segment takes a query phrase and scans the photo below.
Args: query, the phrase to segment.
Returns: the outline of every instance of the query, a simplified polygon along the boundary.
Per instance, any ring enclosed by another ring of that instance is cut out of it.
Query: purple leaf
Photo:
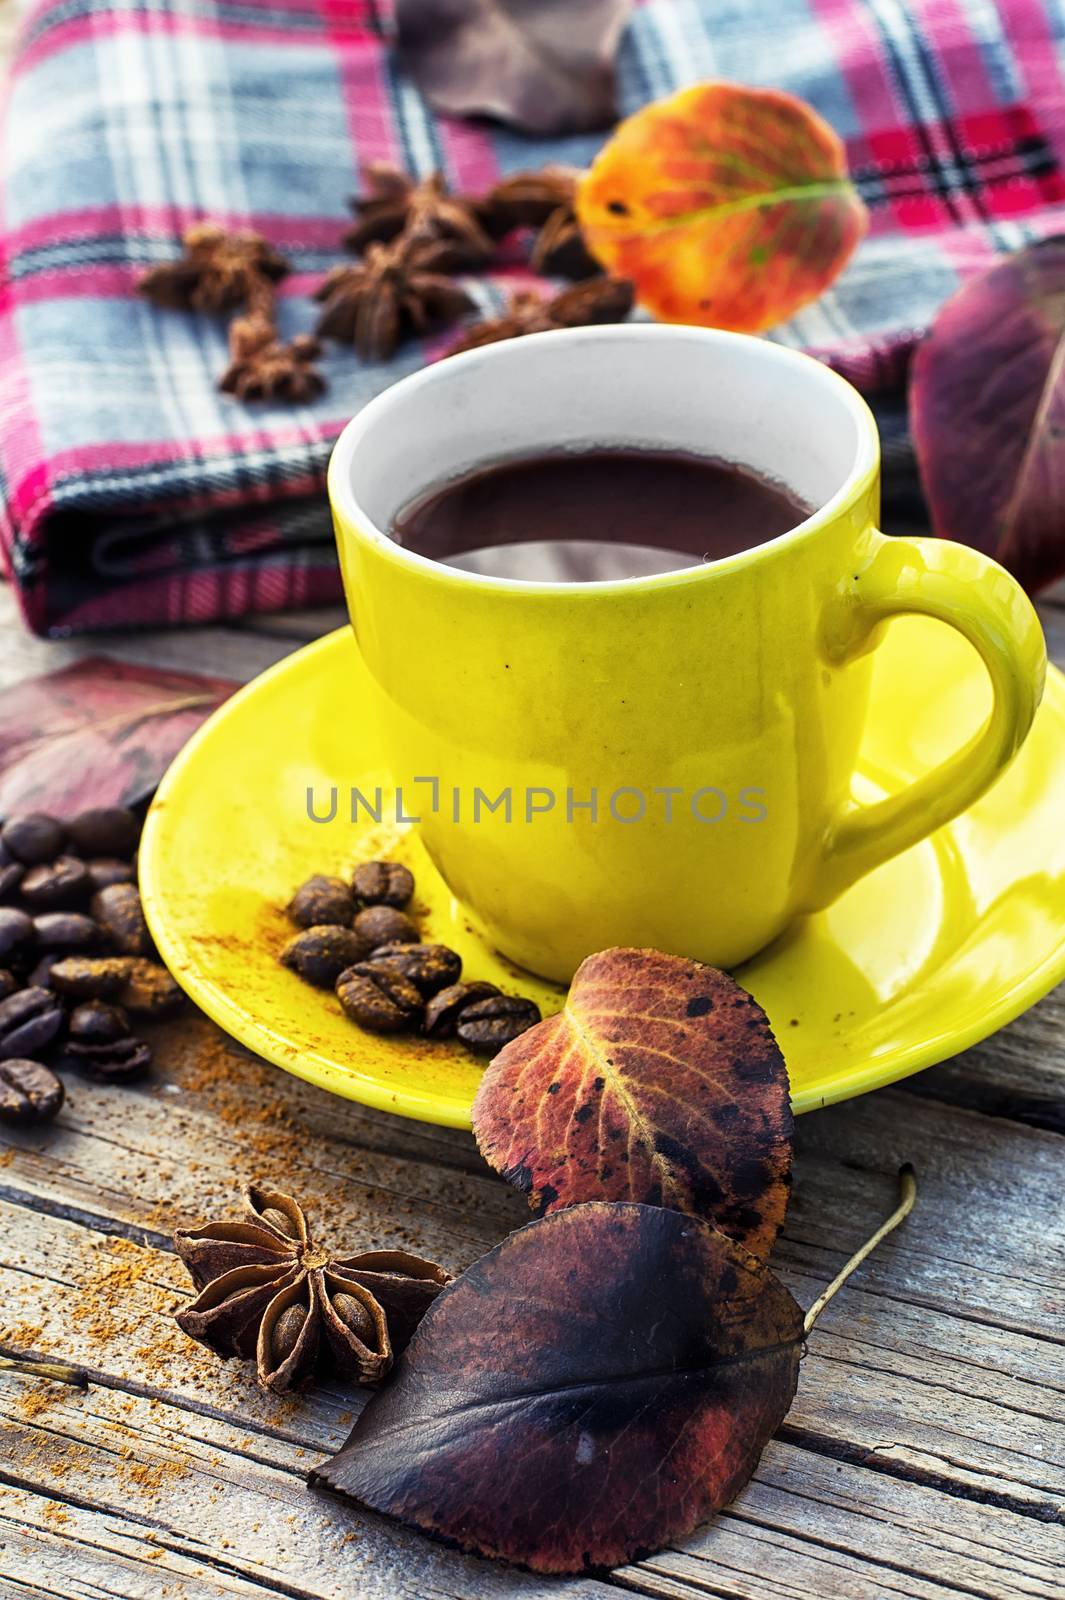
[[[89,658],[62,670],[28,680],[5,690],[0,700],[0,817],[37,808],[62,817],[90,807],[116,804],[135,805],[152,793],[173,757],[200,724],[236,687],[229,681],[124,664],[110,659]]]
[[[397,0],[395,11],[398,60],[437,112],[451,116],[484,115],[538,135],[578,132],[607,126],[616,119],[614,58],[633,0],[507,0]]]
[[[1022,249],[963,286],[942,308],[931,332],[916,354],[910,396],[911,427],[936,533],[983,550],[1011,571],[1028,590],[1039,589],[1065,573],[1065,236],[1057,236]]]

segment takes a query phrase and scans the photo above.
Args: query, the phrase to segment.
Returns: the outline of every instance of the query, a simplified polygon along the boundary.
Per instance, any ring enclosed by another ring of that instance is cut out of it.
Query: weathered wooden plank
[[[250,632],[298,642],[309,642],[345,624],[347,620],[347,610],[342,604],[281,613],[251,616],[235,625]]]
[[[10,587],[0,583],[0,689],[26,677],[58,669],[88,655],[104,655],[118,660],[247,681],[290,652],[300,641],[226,627],[177,629],[166,632],[107,632],[65,640],[45,640],[29,634],[21,624]]]
[[[140,1583],[172,1576],[193,1584],[206,1577],[227,1593],[263,1592],[336,1600],[356,1594],[363,1600],[494,1600],[533,1600],[549,1594],[571,1600],[600,1600],[608,1591],[599,1582],[552,1583],[443,1550],[419,1536],[338,1500],[309,1492],[303,1479],[318,1455],[293,1442],[250,1434],[238,1423],[169,1406],[155,1398],[95,1387],[84,1393],[7,1376],[0,1386],[0,1480],[33,1475],[35,1491],[9,1490],[7,1515],[25,1526],[68,1538],[72,1547],[54,1553],[53,1584],[61,1594],[86,1542],[112,1559],[122,1557],[129,1580],[110,1593],[141,1595]]]
[[[786,1231],[786,1260],[818,1277],[828,1277],[861,1242],[870,1218],[887,1208],[897,1166],[907,1159],[915,1162],[921,1183],[918,1203],[910,1222],[863,1268],[863,1283],[872,1293],[1060,1343],[1063,1337],[1065,1244],[1061,1174],[1063,1146],[1060,1136],[1014,1122],[930,1101],[918,1102],[898,1090],[885,1090],[800,1118],[796,1135],[796,1183]]]
[[[132,1529],[124,1536],[119,1519],[103,1519],[98,1513],[32,1493],[6,1489],[0,1505],[0,1558],[5,1585],[3,1595],[34,1600],[193,1600],[261,1600],[272,1592],[261,1585],[212,1571],[202,1560],[191,1559]],[[106,1542],[109,1535],[121,1548],[109,1549]],[[141,1559],[134,1553],[139,1545],[144,1550]]]
[[[412,1124],[337,1099],[252,1057],[193,1012],[156,1039],[157,1070],[145,1083],[122,1090],[68,1076],[68,1100],[60,1120],[42,1133],[1,1132],[0,1144],[13,1151],[0,1181],[39,1203],[133,1235],[141,1228],[162,1239],[180,1220],[234,1212],[239,1183],[257,1177],[288,1186],[311,1204],[329,1234],[352,1249],[410,1242],[416,1231],[422,1248],[439,1252],[446,1265],[463,1265],[528,1216],[524,1200],[489,1173],[468,1134]],[[409,1153],[400,1153],[409,1126]]]
[[[59,1123],[37,1135],[7,1132],[0,1138],[12,1151],[0,1180],[14,1194],[128,1234],[144,1227],[161,1239],[180,1216],[225,1209],[242,1178],[259,1176],[290,1183],[313,1203],[336,1235],[353,1241],[414,1238],[451,1265],[462,1265],[527,1216],[522,1200],[489,1175],[469,1135],[405,1122],[329,1096],[248,1056],[200,1018],[189,1016],[159,1050],[159,1073],[142,1087],[123,1091],[70,1079],[71,1101]],[[800,1119],[795,1193],[780,1260],[812,1282],[830,1277],[890,1202],[897,1165],[906,1158],[917,1162],[923,1186],[914,1220],[864,1269],[871,1292],[918,1304],[1049,1339],[1061,1339],[1062,1283],[1060,1137],[933,1102],[920,1103],[895,1089]]]
[[[822,1450],[865,1453],[889,1471],[941,1480],[959,1493],[988,1497],[1041,1517],[1065,1492],[1060,1466],[1065,1447],[1061,1425],[1060,1350],[1048,1341],[973,1319],[969,1306],[957,1317],[951,1308],[905,1304],[910,1279],[941,1246],[911,1223],[911,1231],[884,1246],[877,1277],[871,1264],[860,1284],[834,1303],[815,1332],[789,1425]],[[322,1448],[335,1448],[343,1399],[323,1390],[298,1405],[261,1396],[243,1369],[223,1366],[185,1341],[169,1320],[186,1287],[183,1269],[164,1249],[94,1232],[85,1224],[0,1204],[0,1236],[19,1241],[15,1270],[3,1276],[6,1312],[16,1328],[0,1330],[4,1347],[78,1360],[115,1382],[161,1396],[171,1403],[242,1417],[246,1426]],[[848,1204],[846,1224],[830,1217],[831,1203],[820,1202],[809,1215],[813,1237],[788,1238],[778,1254],[780,1272],[806,1304],[837,1266],[832,1249],[817,1237],[819,1222],[863,1234],[883,1211],[889,1184],[864,1176],[876,1192],[866,1206]],[[391,1209],[402,1208],[399,1238],[424,1250],[426,1236],[446,1244],[447,1228],[401,1192],[398,1167],[390,1172]],[[482,1239],[464,1235],[455,1248],[474,1255],[504,1233],[509,1217],[486,1223],[481,1207]],[[368,1201],[354,1183],[335,1202],[344,1216],[382,1204],[380,1194]],[[332,1174],[327,1164],[314,1170],[320,1180]],[[172,1203],[163,1195],[157,1222]],[[11,1162],[7,1192],[15,1193]],[[57,1185],[66,1164],[56,1161]]]
[[[347,1238],[381,1228],[391,1214],[401,1235],[413,1222],[458,1264],[526,1217],[523,1202],[488,1174],[468,1135],[398,1120],[330,1097],[248,1056],[201,1019],[190,1016],[160,1053],[159,1075],[139,1089],[119,1090],[70,1079],[72,1099],[60,1123],[39,1134],[3,1134],[11,1152],[1,1181],[45,1206],[80,1214],[120,1232],[146,1228],[161,1238],[180,1215],[226,1207],[240,1178],[257,1175],[293,1182]],[[896,1090],[799,1120],[797,1185],[782,1258],[811,1278],[828,1278],[889,1200],[896,1163],[910,1157],[919,1163],[923,1185],[918,1210],[906,1233],[864,1269],[876,1291],[973,1316],[1051,1338],[1060,1337],[1061,1249],[1052,1236],[1062,1207],[1057,1174],[1061,1145],[1054,1135],[932,1103],[920,1107]],[[1017,1227],[1017,1217],[1039,1218],[1045,1228]]]
[[[691,1589],[760,1600],[829,1595],[834,1600],[875,1600],[894,1594],[940,1600],[959,1594],[1052,1600],[1060,1595],[1065,1567],[1065,1532],[986,1504],[973,1504],[851,1464],[842,1464],[775,1440],[768,1448],[753,1481],[728,1511],[682,1546],[615,1573],[615,1581],[630,1581],[641,1593],[690,1595]]]
[[[524,1574],[451,1555],[389,1523],[303,1489],[303,1473],[316,1456],[289,1442],[250,1437],[227,1419],[178,1411],[152,1398],[93,1388],[87,1395],[9,1379],[0,1386],[0,1438],[13,1461],[33,1463],[36,1492],[19,1492],[7,1513],[42,1534],[67,1536],[123,1565],[107,1593],[141,1596],[144,1573],[211,1581],[212,1587],[246,1577],[276,1593],[305,1596],[465,1597],[559,1595],[595,1600],[607,1590],[598,1582],[544,1585]],[[858,1466],[834,1462],[786,1444],[771,1444],[753,1481],[728,1511],[675,1550],[617,1572],[609,1581],[648,1594],[786,1596],[870,1597],[896,1593],[931,1600],[959,1591],[993,1597],[1057,1596],[1065,1554],[1063,1531],[988,1505],[972,1505]],[[38,1569],[66,1584],[73,1556],[62,1546]]]
[[[1060,987],[1014,1022],[979,1045],[930,1070],[904,1081],[900,1087],[919,1099],[931,1099],[1025,1122],[1031,1125],[1065,1134],[1065,986]]]

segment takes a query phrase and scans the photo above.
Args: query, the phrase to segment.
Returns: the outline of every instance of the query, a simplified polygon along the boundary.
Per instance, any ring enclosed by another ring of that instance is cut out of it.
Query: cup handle
[[[873,558],[836,597],[825,617],[823,644],[835,664],[861,656],[876,646],[885,620],[905,613],[933,617],[957,629],[980,654],[991,680],[994,702],[984,725],[948,760],[898,793],[872,804],[845,809],[829,826],[808,909],[825,907],[855,880],[926,837],[974,803],[1012,759],[1029,732],[1042,695],[1046,666],[1046,646],[1037,614],[1020,585],[995,562],[971,548],[936,538],[878,536]]]

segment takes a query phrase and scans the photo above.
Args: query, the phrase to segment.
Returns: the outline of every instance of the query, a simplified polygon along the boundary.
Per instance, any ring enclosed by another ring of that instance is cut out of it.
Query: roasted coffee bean
[[[0,868],[0,903],[16,898],[25,871],[20,864],[11,863]]]
[[[343,1009],[349,1018],[368,1031],[385,1034],[398,1032],[415,1027],[421,1019],[423,1001],[420,992],[410,980],[398,974],[389,972],[374,972],[367,964],[358,964],[342,972],[336,982],[336,993]]]
[[[133,1015],[148,1020],[161,1019],[172,1015],[183,1007],[185,1002],[185,993],[162,964],[143,957],[115,957],[125,977],[116,995],[122,1007]]]
[[[147,1043],[135,1037],[124,1036],[108,1042],[90,1043],[72,1041],[67,1044],[65,1054],[79,1069],[102,1081],[124,1081],[141,1076],[151,1066],[152,1052]]]
[[[91,881],[87,867],[81,860],[72,856],[58,856],[55,861],[27,869],[20,886],[20,900],[28,910],[37,913],[70,908],[84,903],[91,891]]]
[[[341,878],[316,874],[306,881],[294,894],[287,908],[287,914],[300,928],[328,925],[350,926],[356,911],[355,900],[351,890]]]
[[[276,1370],[293,1352],[305,1325],[307,1314],[306,1308],[298,1303],[293,1303],[282,1311],[273,1326],[270,1337],[271,1358],[269,1364],[269,1370]]]
[[[140,834],[140,822],[135,814],[125,806],[87,809],[67,823],[67,831],[72,847],[84,857],[115,857],[126,861],[134,854]]]
[[[396,862],[382,860],[362,863],[355,869],[352,882],[355,895],[363,906],[385,905],[395,908],[401,908],[407,905],[413,893],[415,885],[414,878],[408,868]]]
[[[103,857],[86,861],[85,866],[89,876],[93,892],[99,891],[117,884],[135,882],[134,868],[131,863],[114,858]]]
[[[362,965],[375,971],[387,970],[409,979],[425,997],[434,995],[438,990],[456,983],[461,973],[462,963],[461,957],[448,947],[438,944],[417,944],[391,943],[375,949]]]
[[[459,1018],[466,1007],[477,1001],[500,995],[500,989],[488,981],[475,981],[470,983],[454,983],[435,994],[426,1006],[423,1031],[428,1036],[434,1038],[449,1038],[454,1036]]]
[[[34,1060],[14,1058],[0,1062],[0,1120],[12,1123],[26,1123],[45,1122],[54,1119],[63,1104],[65,1091],[62,1082],[49,1068]]]
[[[36,932],[38,948],[44,953],[55,951],[65,952],[86,951],[98,948],[103,941],[100,927],[91,917],[75,912],[50,912],[34,917],[33,924]]]
[[[60,854],[65,841],[65,832],[62,824],[54,818],[43,813],[26,813],[8,819],[0,832],[0,837],[10,854],[24,865],[31,866],[50,861]]]
[[[72,956],[58,960],[52,967],[49,979],[50,985],[64,1000],[77,1002],[98,999],[118,999],[124,1009],[135,1015],[150,1019],[162,1018],[172,1014],[184,1005],[184,993],[163,965],[145,958],[124,956],[82,957]]]
[[[134,956],[144,956],[150,954],[154,947],[145,921],[139,891],[132,883],[114,885],[99,891],[93,898],[89,908],[92,916],[107,933],[114,948],[122,954]]]
[[[374,949],[388,943],[410,944],[419,942],[420,934],[414,922],[401,911],[386,905],[374,905],[358,912],[352,924],[354,930],[361,938],[366,949]]]
[[[77,1001],[114,998],[124,989],[128,981],[129,958],[116,957],[75,957],[61,957],[53,963],[49,976],[49,986],[65,999]]]
[[[64,1015],[56,996],[49,990],[34,987],[17,991],[0,1003],[0,1060],[35,1056],[47,1049],[55,1040],[63,1025]]]
[[[377,1348],[377,1331],[373,1316],[364,1303],[351,1294],[343,1292],[337,1292],[330,1295],[330,1304],[343,1325],[364,1344],[372,1348]]]
[[[456,1026],[456,1033],[459,1039],[471,1049],[481,1052],[494,1053],[541,1020],[539,1008],[534,1002],[525,998],[500,995],[496,997],[477,1001],[464,1010]]]
[[[8,969],[0,968],[0,1002],[19,989],[20,985],[12,973]]]
[[[322,925],[309,928],[294,937],[285,947],[280,957],[282,963],[307,982],[322,988],[332,988],[341,973],[369,952],[366,940],[350,928],[333,925]]]
[[[33,921],[27,913],[19,909],[11,907],[0,907],[0,958],[6,958],[12,955],[21,955],[33,948],[36,938]]]
[[[0,837],[0,903],[14,896],[20,885],[24,872],[23,865],[14,858]]]
[[[82,1003],[71,1012],[68,1022],[69,1040],[81,1044],[93,1044],[110,1043],[130,1034],[129,1020],[122,1008],[97,1000]]]
[[[53,952],[43,956],[29,972],[26,979],[26,987],[52,988],[51,976],[52,970],[57,963],[65,958],[59,953]]]

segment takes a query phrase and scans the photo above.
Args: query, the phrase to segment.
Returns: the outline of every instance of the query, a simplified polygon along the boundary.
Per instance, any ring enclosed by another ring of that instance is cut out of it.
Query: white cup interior
[[[690,452],[735,461],[788,486],[815,511],[831,504],[876,457],[875,425],[861,398],[841,378],[817,362],[760,339],[713,330],[631,323],[545,334],[504,342],[437,363],[402,381],[366,406],[338,441],[330,482],[364,530],[384,535],[400,511],[429,490],[491,461],[552,451],[609,446]]]

